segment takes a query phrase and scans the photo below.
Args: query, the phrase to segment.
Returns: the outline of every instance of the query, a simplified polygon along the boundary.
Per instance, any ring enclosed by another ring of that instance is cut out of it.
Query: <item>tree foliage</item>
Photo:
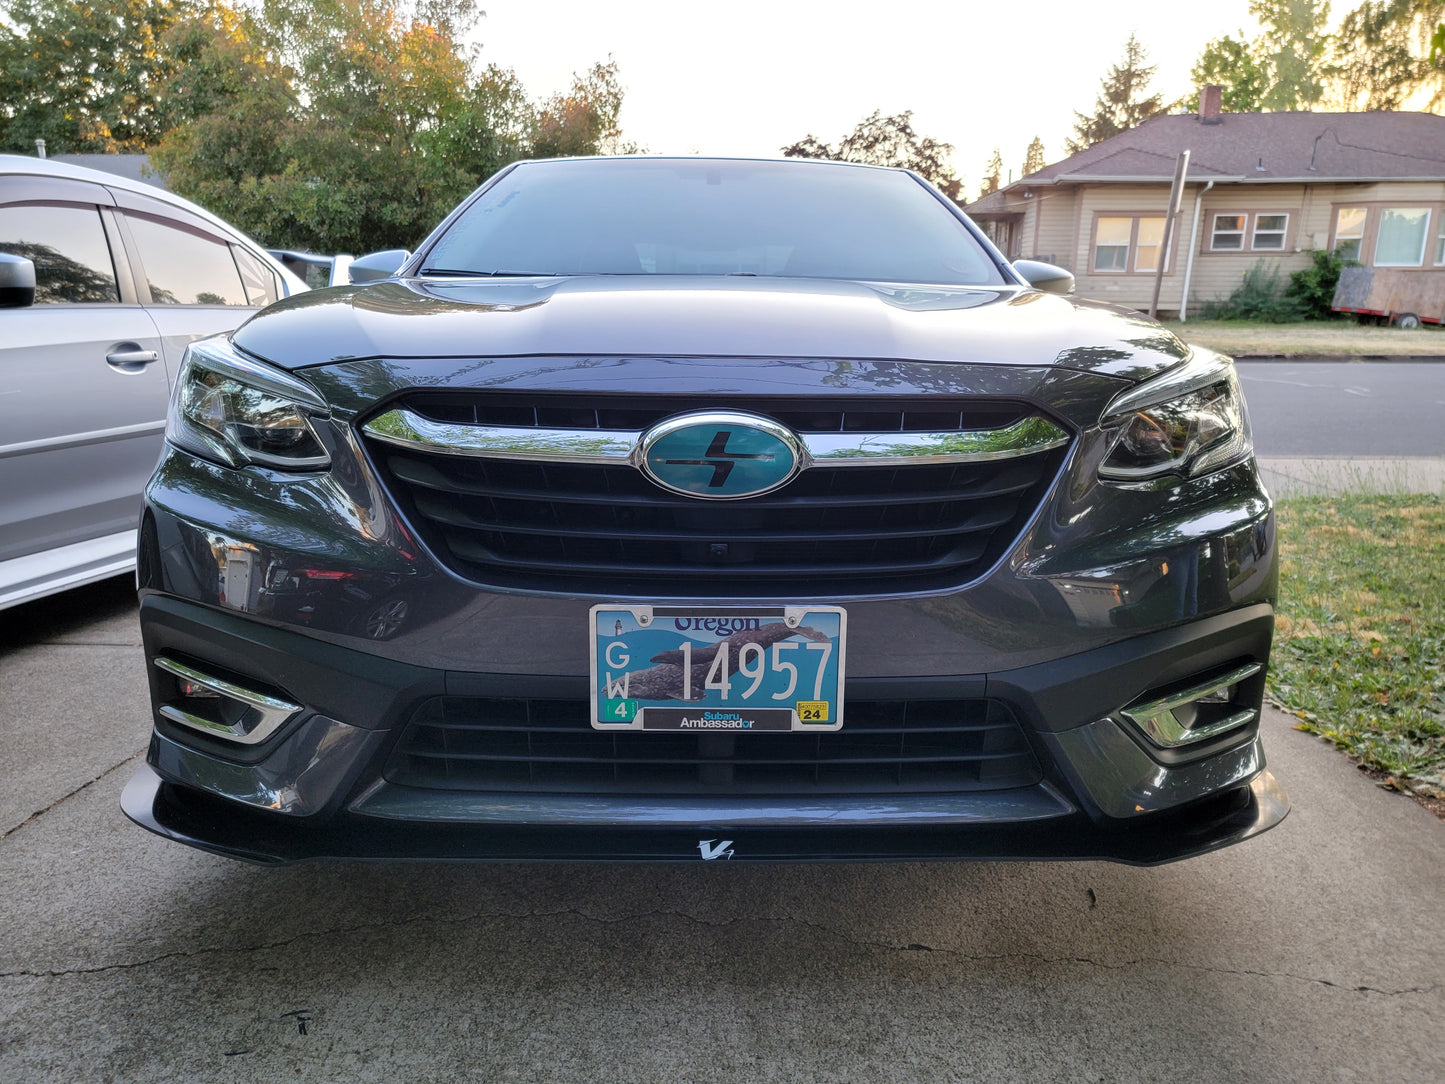
[[[1445,9],[1445,0],[1365,0],[1345,15],[1336,34],[1325,32],[1330,5],[1322,0],[1253,0],[1251,10],[1261,22],[1261,34],[1254,39],[1227,37],[1209,42],[1192,71],[1196,93],[1209,83],[1223,87],[1223,109],[1230,112],[1324,108],[1334,110],[1388,110],[1445,104],[1445,56],[1432,53],[1432,36]]]
[[[1262,30],[1257,44],[1259,55],[1270,71],[1270,85],[1263,95],[1263,108],[1274,111],[1308,109],[1320,103],[1324,98],[1330,40],[1327,27],[1330,6],[1328,0],[1251,0],[1250,11],[1260,23]]]
[[[1069,153],[1075,153],[1136,126],[1162,110],[1164,105],[1159,94],[1149,92],[1149,85],[1157,69],[1147,63],[1147,51],[1132,32],[1125,44],[1125,52],[1121,63],[1115,64],[1101,80],[1101,90],[1091,114],[1075,113],[1074,136],[1067,141]]]
[[[1219,85],[1222,89],[1221,109],[1225,112],[1255,112],[1263,110],[1265,97],[1271,86],[1271,78],[1264,60],[1256,56],[1251,44],[1240,31],[1240,37],[1225,36],[1209,42],[1191,70],[1196,96],[1185,103],[1186,108],[1193,108],[1199,94],[1207,85]]]
[[[618,145],[622,92],[615,63],[602,63],[577,76],[568,92],[534,103],[510,69],[484,65],[457,40],[482,16],[475,0],[57,0],[0,0],[0,143],[27,152],[35,135],[47,138],[50,151],[146,150],[175,190],[229,218],[267,244],[335,252],[413,246],[476,184],[516,158],[595,153]]]
[[[1000,149],[996,147],[986,166],[980,189],[980,198],[998,190],[1002,183],[1003,163]]]
[[[801,141],[782,149],[784,156],[841,161],[906,168],[917,172],[951,199],[958,201],[963,184],[946,162],[954,146],[916,134],[911,125],[912,110],[886,117],[876,110],[833,148],[809,134]]]
[[[137,152],[154,143],[164,131],[165,119],[156,102],[156,88],[174,73],[176,62],[160,44],[168,31],[203,7],[201,0],[0,0],[0,150],[33,153],[35,139],[44,139],[52,152]]]
[[[1046,164],[1043,141],[1036,135],[1027,147],[1025,158],[1020,176],[1027,176],[1044,168]]]

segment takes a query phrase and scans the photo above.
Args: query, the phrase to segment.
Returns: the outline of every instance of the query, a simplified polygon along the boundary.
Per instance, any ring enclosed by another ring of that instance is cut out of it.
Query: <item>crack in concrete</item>
[[[0,831],[0,841],[4,840],[59,806],[143,755],[144,749],[131,755],[42,808],[33,812],[24,820],[10,828]]]
[[[1441,983],[1391,990],[1364,985],[1352,986],[1313,976],[1248,969],[1230,969],[1152,957],[1138,958],[1119,963],[1111,963],[1084,956],[1065,956],[1053,957],[1038,953],[1009,953],[979,954],[914,942],[904,946],[891,943],[856,939],[832,928],[790,915],[789,920],[810,929],[839,938],[856,947],[869,948],[896,953],[909,952],[923,952],[953,957],[973,962],[986,962],[1024,959],[1049,964],[1078,964],[1108,970],[1126,970],[1144,964],[1153,964],[1209,974],[1280,979],[1317,985],[1358,993],[1369,993],[1391,996],[1433,993],[1441,988]]]
[[[709,920],[687,912],[660,909],[610,918],[591,914],[575,907],[544,911],[480,912],[452,918],[415,917],[399,921],[373,922],[300,933],[284,939],[252,945],[207,947],[193,950],[162,953],[138,960],[81,968],[0,972],[0,978],[59,978],[141,968],[173,959],[187,959],[216,954],[261,952],[288,947],[309,938],[338,936],[419,925],[460,925],[485,920],[535,920],[570,917],[597,924],[612,925],[656,917],[679,919],[702,927],[727,928],[742,920]],[[914,942],[905,945],[855,938],[835,928],[786,914],[781,920],[842,940],[853,947],[895,953],[922,953],[972,962],[1033,961],[1045,964],[1073,964],[1108,970],[1124,970],[1150,964],[1208,974],[1288,980],[1354,993],[1393,997],[1431,994],[1441,989],[1440,983],[1396,989],[1346,984],[1314,976],[1249,969],[1229,969],[1147,956],[1113,964],[1086,956],[1049,956],[1038,952],[978,953]]]

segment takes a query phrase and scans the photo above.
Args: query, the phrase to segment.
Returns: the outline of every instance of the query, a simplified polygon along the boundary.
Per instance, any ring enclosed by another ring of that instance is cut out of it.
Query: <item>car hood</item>
[[[286,369],[373,358],[548,356],[595,356],[839,358],[1063,367],[1139,381],[1180,363],[1188,350],[1174,335],[1137,313],[1024,288],[918,287],[849,281],[697,276],[580,276],[550,278],[389,280],[361,287],[323,290],[279,302],[256,316],[234,335],[238,347]]]

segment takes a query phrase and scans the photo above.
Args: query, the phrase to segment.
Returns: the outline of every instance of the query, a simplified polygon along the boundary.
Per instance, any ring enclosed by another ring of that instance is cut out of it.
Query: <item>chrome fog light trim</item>
[[[211,676],[161,655],[153,661],[156,667],[190,684],[198,686],[222,698],[242,703],[247,709],[241,722],[230,723],[196,714],[171,704],[163,704],[158,709],[160,715],[176,723],[205,734],[244,745],[253,745],[262,742],[302,710],[302,706],[245,688],[229,681]],[[252,726],[244,725],[253,719]]]
[[[1252,722],[1259,716],[1257,710],[1250,708],[1232,712],[1202,726],[1193,726],[1194,717],[1180,718],[1179,709],[1201,702],[1227,703],[1227,694],[1233,686],[1260,673],[1263,668],[1260,663],[1250,663],[1223,675],[1164,698],[1136,705],[1123,710],[1121,714],[1153,743],[1163,748],[1172,748],[1199,742]]]

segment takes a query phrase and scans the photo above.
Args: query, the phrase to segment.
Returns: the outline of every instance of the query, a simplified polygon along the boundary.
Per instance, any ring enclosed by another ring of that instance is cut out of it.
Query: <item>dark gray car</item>
[[[1257,731],[1277,585],[1272,504],[1259,483],[1239,382],[1227,357],[1188,347],[1141,316],[1066,297],[1070,276],[1041,264],[1009,266],[950,202],[909,172],[826,163],[633,158],[527,162],[502,171],[452,214],[391,279],[278,302],[231,336],[192,344],[176,388],[164,456],[147,490],[138,564],[156,733],[123,807],[140,825],[181,842],[260,862],[322,856],[699,860],[921,857],[1097,857],[1148,864],[1201,853],[1271,828],[1288,804],[1266,767]]]

